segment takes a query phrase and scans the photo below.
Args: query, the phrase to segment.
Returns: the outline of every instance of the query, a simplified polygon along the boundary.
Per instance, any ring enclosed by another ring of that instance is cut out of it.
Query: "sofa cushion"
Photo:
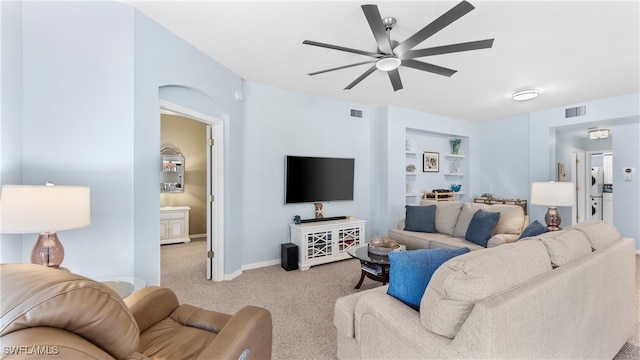
[[[434,273],[425,292],[420,305],[420,313],[421,323],[430,331],[449,338],[454,338],[461,326],[465,321],[477,301],[491,296],[523,283],[539,275],[552,270],[548,254],[544,245],[538,241],[520,241],[492,248],[475,251],[455,257],[444,264]]]
[[[456,250],[434,249],[424,249],[405,251],[396,251],[389,253],[390,268],[389,279],[389,287],[387,293],[408,305],[416,310],[419,310],[421,300],[425,290],[433,274],[443,263],[456,256],[469,252],[469,248],[461,248]]]
[[[462,205],[460,214],[458,218],[454,232],[454,236],[465,238],[467,230],[473,216],[477,210],[482,209],[486,211],[489,206],[491,205],[487,205],[478,203],[463,203]]]
[[[575,229],[551,231],[530,239],[538,239],[544,244],[548,252],[552,264],[557,267],[561,266],[585,255],[591,253],[591,245],[584,233]]]
[[[435,225],[436,209],[435,205],[423,206],[415,206],[405,205],[406,210],[405,225],[404,230],[411,231],[434,233],[436,230]]]
[[[537,220],[535,220],[535,221],[528,225],[525,229],[520,235],[518,239],[522,239],[524,238],[537,236],[542,234],[548,231],[548,230],[547,226],[541,223]]]
[[[455,229],[462,207],[463,203],[458,201],[444,201],[426,200],[422,200],[420,205],[435,205],[436,207],[435,228],[438,233],[445,234],[453,236]]]
[[[487,247],[487,242],[492,236],[500,218],[500,212],[487,212],[480,209],[474,213],[465,235],[465,239],[481,246]]]
[[[600,249],[621,238],[621,236],[617,229],[612,225],[604,221],[588,221],[590,222],[585,222],[574,225],[566,229],[576,229],[584,233],[593,248],[597,250]]]
[[[482,209],[488,212],[500,212],[500,219],[496,227],[495,232],[497,234],[520,234],[524,228],[525,216],[523,208],[517,205],[495,204]]]

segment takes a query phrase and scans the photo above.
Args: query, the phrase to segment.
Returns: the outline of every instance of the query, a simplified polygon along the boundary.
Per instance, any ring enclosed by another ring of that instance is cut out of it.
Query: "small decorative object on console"
[[[377,255],[388,255],[389,252],[399,249],[400,245],[394,240],[387,237],[377,237],[377,236],[372,238],[372,239],[368,246],[368,252]]]

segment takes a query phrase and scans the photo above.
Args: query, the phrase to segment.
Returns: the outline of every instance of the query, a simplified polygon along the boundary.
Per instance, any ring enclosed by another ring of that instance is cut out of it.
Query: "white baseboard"
[[[239,276],[243,273],[243,271],[261,268],[280,264],[281,260],[279,259],[275,259],[277,260],[273,260],[256,263],[250,264],[245,265],[241,266],[241,269],[230,274],[225,274],[224,276],[224,280],[227,281],[232,280]]]
[[[240,268],[244,271],[245,270],[249,270],[256,269],[264,267],[276,265],[280,264],[280,259],[276,259],[278,260],[273,260],[262,262],[245,265],[244,265]]]

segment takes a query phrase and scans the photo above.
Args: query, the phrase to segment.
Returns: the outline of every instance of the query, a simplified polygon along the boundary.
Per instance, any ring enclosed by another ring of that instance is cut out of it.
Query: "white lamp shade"
[[[536,205],[555,206],[571,206],[575,205],[576,195],[573,183],[567,182],[533,182],[531,189],[531,203]]]
[[[90,188],[85,186],[36,186],[14,185],[3,185],[0,197],[0,233],[34,233],[60,231],[85,227],[90,225]]]

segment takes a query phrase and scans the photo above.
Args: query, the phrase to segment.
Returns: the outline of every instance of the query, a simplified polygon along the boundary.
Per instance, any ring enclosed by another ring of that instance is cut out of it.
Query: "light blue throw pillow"
[[[493,235],[496,226],[500,218],[500,212],[486,212],[479,208],[474,214],[467,229],[465,239],[469,241],[482,246],[486,248],[489,240]]]
[[[443,263],[456,256],[469,252],[469,248],[454,249],[456,250],[442,249],[424,249],[404,251],[393,251],[389,253],[390,268],[388,294],[396,298],[419,312],[420,303],[426,288],[433,274]]]
[[[548,228],[537,220],[535,220],[535,221],[528,225],[518,238],[518,240],[521,239],[535,236],[540,235],[548,231]]]
[[[405,205],[406,210],[405,225],[404,230],[411,231],[432,233],[436,233],[435,224],[436,205],[422,206],[415,206]]]

